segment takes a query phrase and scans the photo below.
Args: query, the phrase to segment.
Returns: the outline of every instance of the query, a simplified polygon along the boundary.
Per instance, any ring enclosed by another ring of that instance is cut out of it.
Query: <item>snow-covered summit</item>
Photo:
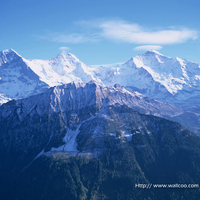
[[[26,64],[21,56],[13,50],[9,49],[10,50],[5,50],[1,52],[0,53],[0,105],[3,103],[7,102],[8,100],[15,99],[24,98],[34,94],[42,92],[42,91],[49,86],[45,83],[40,81],[38,75],[32,71],[30,67],[26,65]]]
[[[5,98],[2,102],[8,101],[6,99],[20,98],[25,97],[30,94],[27,90],[31,86],[31,94],[39,92],[46,88],[69,83],[74,81],[83,82],[88,82],[92,80],[103,85],[112,86],[117,83],[131,90],[137,91],[149,97],[174,104],[200,105],[199,101],[200,93],[200,64],[191,62],[184,59],[167,57],[154,50],[133,57],[123,64],[119,64],[113,67],[100,66],[92,67],[88,66],[81,61],[74,55],[68,52],[63,51],[54,58],[47,60],[28,60],[22,57],[13,50],[11,49],[0,52],[0,84],[1,88],[0,95],[1,100],[3,95]],[[15,93],[11,94],[10,88],[12,81]],[[39,89],[42,84],[43,89]],[[25,96],[21,93],[27,94]]]
[[[27,64],[35,73],[39,75],[40,79],[41,80],[48,84],[49,86],[53,86],[58,85],[69,83],[73,81],[80,81],[87,82],[91,80],[96,78],[94,75],[94,69],[86,65],[81,61],[74,55],[70,53],[63,51],[62,53],[58,54],[55,58],[48,60],[26,60],[24,59]]]
[[[152,77],[153,77],[154,81],[161,83],[171,94],[175,95],[179,93],[180,91],[185,90],[191,90],[193,86],[197,87],[196,86],[200,87],[200,82],[198,81],[198,77],[200,74],[200,64],[196,63],[193,63],[177,57],[175,58],[168,57],[161,55],[163,54],[155,53],[150,55],[148,52],[146,54],[140,55],[135,57],[134,61],[136,65],[142,67],[147,70]]]
[[[138,91],[144,94],[149,97],[172,103],[183,102],[187,103],[188,99],[192,97],[193,99],[193,103],[196,104],[200,95],[199,91],[200,89],[200,64],[190,62],[184,59],[177,58],[173,58],[165,56],[156,51],[147,51],[146,53],[140,54],[121,65],[111,68],[107,69],[104,73],[106,77],[101,77],[103,81],[106,85],[114,85],[116,82],[130,89]]]
[[[2,51],[1,50],[0,55],[2,54],[6,55],[11,54],[16,54],[21,57],[15,50],[11,49],[7,49]]]
[[[11,49],[0,52],[0,89],[0,104],[4,103],[11,99],[15,99],[24,98],[29,96],[43,91],[49,87],[65,84],[72,82],[88,82],[93,79],[99,82],[99,78],[95,77],[94,69],[86,65],[82,62],[74,55],[70,53],[64,51],[51,60],[40,60],[36,59],[32,60],[28,60],[22,57],[13,50]]]
[[[63,51],[54,58],[50,60],[50,63],[53,65],[63,65],[69,67],[73,66],[76,62],[81,62],[76,56],[68,52],[64,51]]]
[[[12,49],[7,49],[5,50],[4,50],[0,52],[0,66],[6,63],[8,63],[12,61],[13,60],[15,60],[21,58],[21,57],[17,52]]]
[[[144,54],[140,54],[143,55],[156,55],[165,56],[159,52],[155,50],[149,50]]]

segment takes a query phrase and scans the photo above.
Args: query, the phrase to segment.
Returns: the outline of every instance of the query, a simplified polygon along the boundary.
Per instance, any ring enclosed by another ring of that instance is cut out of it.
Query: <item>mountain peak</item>
[[[154,54],[163,56],[164,55],[159,52],[155,50],[149,50],[143,55],[147,55],[152,54],[150,55]]]
[[[1,50],[0,55],[4,54],[2,55],[15,54],[21,57],[15,50],[11,49],[6,49],[2,51]]]
[[[49,61],[51,61],[56,64],[62,63],[62,65],[69,65],[69,63],[73,63],[80,62],[78,58],[74,55],[68,52],[64,51],[63,51],[54,58]]]
[[[72,56],[72,54],[71,53],[66,51],[63,51],[59,54],[57,55],[64,56]]]
[[[69,59],[73,59],[78,60],[78,58],[74,55],[71,53],[64,51],[63,51],[59,54],[58,54],[56,58],[60,58]]]
[[[7,49],[0,52],[0,66],[3,64],[10,62],[14,59],[21,58],[22,58],[17,52],[12,49]]]

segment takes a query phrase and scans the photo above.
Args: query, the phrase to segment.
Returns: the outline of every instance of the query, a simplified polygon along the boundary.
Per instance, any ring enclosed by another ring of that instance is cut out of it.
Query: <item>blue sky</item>
[[[87,65],[95,65],[125,62],[138,54],[154,49],[167,56],[185,58],[191,61],[200,63],[200,14],[199,10],[200,4],[200,0],[6,0],[2,0],[0,7],[0,17],[1,21],[0,26],[0,50],[12,48],[26,59],[50,59],[54,57],[63,50],[70,52],[75,55]]]

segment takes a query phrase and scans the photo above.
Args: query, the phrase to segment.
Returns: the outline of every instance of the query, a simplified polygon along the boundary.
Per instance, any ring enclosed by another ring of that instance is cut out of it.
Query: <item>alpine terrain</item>
[[[0,52],[0,93],[1,97],[0,116],[0,191],[1,199],[18,199],[22,200],[43,199],[75,200],[80,199],[91,200],[106,199],[133,200],[187,199],[200,200],[199,182],[200,178],[200,125],[199,110],[200,65],[183,59],[166,57],[155,51],[150,51],[139,55],[125,63],[112,68],[108,68],[104,66],[94,67],[87,66],[72,54],[65,52],[50,60],[27,60],[11,49]]]
[[[132,90],[135,90],[149,97],[153,98],[176,105],[181,106],[186,108],[193,106],[200,106],[199,98],[200,82],[200,64],[187,61],[186,59],[174,58],[167,57],[155,51],[147,51],[145,54],[141,54],[131,59],[125,63],[121,65],[115,67],[111,69],[105,69],[106,71],[104,75],[98,74],[102,81],[107,85],[111,85],[116,82]],[[102,68],[101,66],[101,71],[103,71]]]
[[[46,86],[52,87],[52,86],[65,84],[74,81],[80,81],[87,82],[94,80],[105,85],[112,86],[117,83],[131,90],[140,92],[146,96],[178,106],[186,108],[194,106],[200,106],[199,100],[200,82],[200,64],[191,62],[184,59],[167,57],[156,51],[148,51],[144,54],[140,54],[121,65],[111,68],[102,66],[96,67],[87,66],[72,54],[64,51],[54,58],[50,60],[28,60],[22,57],[13,50],[11,49],[0,52],[0,58],[1,96],[1,103],[5,102],[2,97],[16,99],[29,96],[40,92]],[[14,91],[14,86],[9,88],[10,85],[15,83],[16,87],[23,84],[22,88],[16,88],[20,95]]]

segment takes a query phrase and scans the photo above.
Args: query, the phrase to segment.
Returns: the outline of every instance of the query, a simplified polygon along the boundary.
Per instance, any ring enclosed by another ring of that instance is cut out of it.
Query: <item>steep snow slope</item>
[[[60,85],[72,82],[72,81],[87,82],[91,80],[95,80],[98,81],[99,79],[94,77],[94,69],[87,66],[72,54],[65,52],[63,52],[56,57],[50,60],[28,60],[22,57],[13,50],[11,49],[0,52],[0,105],[12,99],[18,99],[27,97],[34,94],[37,94],[43,91],[47,88],[57,85]]]
[[[6,102],[11,99],[16,99],[28,97],[28,96],[39,93],[43,91],[48,87],[48,85],[40,80],[38,75],[32,71],[30,67],[24,62],[22,57],[13,50],[11,49],[0,52],[0,105]]]
[[[184,103],[186,107],[186,105],[196,105],[200,106],[198,99],[200,95],[200,64],[190,62],[184,59],[167,57],[155,51],[148,51],[144,54],[140,54],[125,63],[109,69],[101,66],[98,68],[97,75],[106,85],[112,85],[118,83],[130,89],[138,91],[147,96],[167,102],[175,104]],[[102,70],[105,73],[101,73]]]
[[[56,57],[50,60],[28,60],[24,59],[25,63],[37,74],[40,78],[43,81],[52,87],[52,86],[64,84],[74,81],[79,81],[88,82],[93,79],[93,80],[97,80],[94,76],[94,69],[89,67],[82,62],[72,54],[64,51]]]

